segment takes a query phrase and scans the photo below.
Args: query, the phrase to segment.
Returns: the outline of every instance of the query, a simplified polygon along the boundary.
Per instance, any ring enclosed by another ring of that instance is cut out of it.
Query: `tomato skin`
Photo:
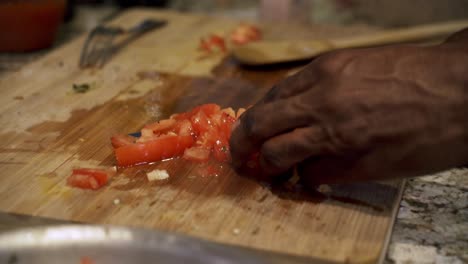
[[[67,179],[67,184],[73,187],[96,190],[107,184],[108,180],[114,174],[109,171],[100,169],[82,168],[77,169],[73,169],[72,173]]]
[[[153,133],[159,134],[157,133],[162,133],[166,132],[170,130],[176,125],[177,121],[174,119],[166,119],[158,122],[146,125],[143,127],[151,130],[153,131]]]
[[[115,154],[118,166],[124,167],[157,161],[182,155],[185,149],[191,147],[195,141],[192,136],[176,136],[166,136],[142,143],[138,143],[124,146],[114,149]]]
[[[133,137],[128,135],[115,135],[111,137],[111,143],[114,148],[117,148],[123,146],[132,144],[135,142],[136,138]]]

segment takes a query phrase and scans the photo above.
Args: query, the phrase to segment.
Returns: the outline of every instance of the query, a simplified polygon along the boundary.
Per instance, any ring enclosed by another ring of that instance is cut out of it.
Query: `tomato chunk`
[[[67,179],[67,184],[74,187],[85,189],[91,189],[95,190],[100,188],[106,184],[113,173],[109,171],[103,170],[101,169],[83,168],[73,170],[71,175]]]
[[[187,160],[199,162],[203,162],[208,160],[210,155],[210,149],[202,147],[193,147],[186,149],[184,152],[183,158]]]
[[[113,147],[116,148],[123,146],[132,144],[135,142],[135,138],[131,136],[127,135],[115,135],[111,137],[111,142]]]
[[[125,136],[113,136],[112,141],[118,166],[129,166],[153,162],[180,156],[187,160],[200,162],[204,162],[208,160],[212,157],[216,160],[222,162],[227,162],[231,160],[229,148],[229,141],[233,124],[235,123],[241,110],[236,113],[232,108],[221,109],[220,105],[214,104],[205,104],[196,107],[189,111],[172,115],[169,119],[161,120],[159,122],[146,125],[141,130],[140,137],[136,138]]]
[[[182,155],[185,149],[190,147],[193,145],[194,141],[192,136],[168,136],[157,138],[153,140],[141,143],[137,143],[130,145],[123,146],[114,150],[118,166],[128,166],[140,164],[153,162]]]
[[[241,24],[232,31],[231,36],[231,41],[236,44],[241,45],[246,44],[250,42],[260,40],[261,38],[261,33],[259,29],[255,26],[248,24]]]
[[[204,38],[200,39],[199,49],[207,52],[211,52],[217,50],[224,52],[228,51],[227,50],[224,38],[220,36],[215,34],[211,34],[208,38]]]

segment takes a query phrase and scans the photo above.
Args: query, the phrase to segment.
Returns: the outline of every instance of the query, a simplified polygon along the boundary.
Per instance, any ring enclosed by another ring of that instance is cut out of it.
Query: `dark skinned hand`
[[[262,174],[273,179],[295,167],[304,183],[309,186],[324,184],[417,176],[467,164],[468,159],[468,39],[465,34],[454,36],[441,45],[426,47],[400,45],[374,48],[337,51],[319,57],[298,73],[281,81],[268,92],[265,97],[244,113],[233,131],[230,142],[233,165],[241,172],[252,153],[259,152],[260,169]]]

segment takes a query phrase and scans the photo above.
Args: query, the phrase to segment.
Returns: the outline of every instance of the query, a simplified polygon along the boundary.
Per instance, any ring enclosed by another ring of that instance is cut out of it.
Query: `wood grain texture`
[[[278,80],[298,70],[298,65],[273,68],[242,69],[231,59],[222,54],[205,56],[196,49],[200,37],[214,31],[227,31],[239,22],[191,15],[137,9],[125,13],[112,23],[129,26],[146,17],[164,18],[170,22],[166,28],[145,35],[120,52],[101,70],[78,70],[77,63],[83,37],[57,50],[0,81],[0,210],[6,212],[101,224],[112,224],[145,227],[178,232],[219,242],[306,256],[311,256],[339,262],[372,263],[377,261],[384,251],[386,238],[391,227],[398,203],[401,186],[400,182],[370,183],[332,187],[323,192],[307,192],[303,190],[278,188],[236,175],[228,165],[212,164],[221,170],[218,176],[206,176],[206,165],[195,164],[178,159],[125,169],[120,169],[109,185],[98,191],[85,191],[66,187],[66,178],[74,167],[109,167],[115,164],[109,139],[112,134],[135,132],[146,123],[206,102],[218,103],[224,106],[242,107],[254,103]],[[312,28],[308,30],[293,28],[280,35],[281,26],[271,27],[264,25],[265,38],[300,38],[323,34],[353,34],[366,29]],[[148,182],[145,173],[156,168],[168,170],[170,177],[168,181],[159,183]],[[78,95],[71,90],[74,83],[91,83],[92,90]]]

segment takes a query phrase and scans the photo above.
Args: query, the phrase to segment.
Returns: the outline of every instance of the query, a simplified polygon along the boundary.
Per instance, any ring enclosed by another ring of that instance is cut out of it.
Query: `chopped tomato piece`
[[[133,137],[128,135],[115,135],[111,137],[111,142],[113,147],[116,148],[123,146],[128,145],[135,143],[136,138]]]
[[[113,173],[112,172],[100,169],[83,168],[78,169],[74,169],[71,174],[67,179],[67,184],[71,186],[80,188],[85,189],[91,189],[95,190],[100,188],[106,184]]]
[[[128,166],[152,162],[175,157],[183,154],[185,149],[190,147],[193,145],[194,141],[192,136],[176,136],[168,136],[157,138],[153,140],[142,143],[137,143],[130,145],[123,146],[119,148],[114,149],[118,166]]]
[[[261,39],[261,33],[259,29],[255,26],[247,24],[241,24],[232,31],[231,36],[231,41],[236,44],[240,45],[245,44],[249,42],[256,41]]]
[[[228,142],[224,139],[219,139],[221,140],[217,140],[213,149],[213,157],[217,160],[221,162],[225,162],[230,160],[230,155],[229,146]]]
[[[219,105],[215,104],[205,104],[196,107],[187,112],[172,115],[169,119],[159,121],[159,122],[147,125],[142,130],[138,139],[122,137],[123,144],[119,142],[119,137],[112,138],[115,154],[118,166],[129,166],[157,161],[180,156],[185,159],[200,162],[207,161],[211,156],[215,159],[221,162],[230,161],[229,141],[233,124],[237,121],[236,116],[240,114],[240,109],[237,113],[231,108],[221,109]]]
[[[174,132],[181,136],[185,136],[192,135],[193,131],[193,128],[191,122],[187,120],[182,120],[178,122],[174,129]]]
[[[149,129],[153,131],[153,133],[161,133],[166,132],[171,129],[176,125],[177,121],[174,119],[166,119],[158,122],[146,125],[145,128]]]
[[[228,141],[230,138],[232,127],[236,120],[236,119],[232,117],[225,113],[223,113],[220,125],[219,126],[219,135]]]
[[[199,135],[203,134],[208,131],[210,126],[210,122],[206,114],[202,111],[199,111],[193,115],[190,120],[194,131],[197,135]]]
[[[208,160],[210,155],[210,149],[198,146],[196,147],[192,147],[185,150],[184,153],[183,158],[187,160],[195,161],[199,162],[203,162]]]
[[[220,36],[215,34],[211,34],[208,38],[204,38],[200,39],[200,42],[199,49],[204,51],[211,52],[217,50],[224,52],[228,51],[227,50],[224,38]]]

